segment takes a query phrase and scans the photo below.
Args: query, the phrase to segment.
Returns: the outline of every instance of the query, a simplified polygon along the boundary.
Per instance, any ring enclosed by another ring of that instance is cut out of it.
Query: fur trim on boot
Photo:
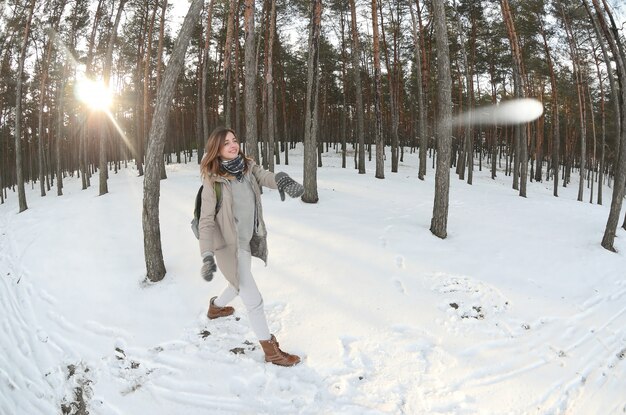
[[[208,310],[207,315],[209,319],[214,319],[231,315],[234,313],[234,308],[229,306],[223,307],[219,307],[214,304],[214,300],[218,297],[216,296],[211,298],[210,305]]]
[[[265,361],[281,366],[293,366],[297,364],[301,361],[300,357],[296,355],[292,355],[288,353],[284,352],[279,348],[279,344],[276,339],[272,334],[270,340],[260,341],[262,347],[265,354]]]

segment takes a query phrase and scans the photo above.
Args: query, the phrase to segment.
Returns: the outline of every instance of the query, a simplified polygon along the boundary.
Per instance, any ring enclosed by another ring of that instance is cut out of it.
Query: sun
[[[106,88],[102,81],[94,81],[86,78],[78,81],[75,86],[75,96],[81,101],[87,105],[93,110],[98,111],[104,111],[108,110],[112,102],[112,94],[110,90]]]

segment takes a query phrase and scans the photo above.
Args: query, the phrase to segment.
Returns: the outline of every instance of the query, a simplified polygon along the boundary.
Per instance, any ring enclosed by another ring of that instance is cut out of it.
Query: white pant
[[[230,284],[226,287],[219,297],[214,300],[214,305],[220,307],[224,307],[239,295],[247,311],[251,327],[258,339],[259,340],[269,340],[271,336],[269,330],[264,311],[264,305],[263,300],[251,272],[251,253],[245,250],[239,249],[237,254],[239,283],[239,292]]]

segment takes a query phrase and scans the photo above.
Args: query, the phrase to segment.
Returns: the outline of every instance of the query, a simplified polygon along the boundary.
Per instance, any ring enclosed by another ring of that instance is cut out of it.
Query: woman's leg
[[[238,294],[236,290],[232,285],[228,284],[228,285],[222,292],[214,301],[213,304],[218,307],[224,307],[232,301]]]
[[[240,288],[239,295],[247,310],[251,327],[255,334],[259,340],[268,340],[271,338],[264,310],[264,305],[262,297],[254,280],[251,270],[251,252],[239,249],[238,254],[239,288]]]

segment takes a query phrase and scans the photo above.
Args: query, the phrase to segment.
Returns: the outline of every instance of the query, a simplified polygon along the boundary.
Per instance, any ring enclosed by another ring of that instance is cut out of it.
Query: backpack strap
[[[201,209],[202,197],[203,185],[201,185],[197,193],[195,200],[194,214],[194,218],[199,221]]]
[[[202,198],[203,185],[201,185],[198,191],[195,199],[194,218],[197,220],[199,220],[201,212]],[[216,196],[216,206],[215,213],[217,214],[221,206],[222,199],[221,196],[221,183],[217,182],[214,182],[214,189]]]
[[[217,214],[221,206],[222,198],[221,199],[221,194],[222,186],[220,182],[215,181],[214,184],[214,189],[216,196],[216,206],[215,213]]]

